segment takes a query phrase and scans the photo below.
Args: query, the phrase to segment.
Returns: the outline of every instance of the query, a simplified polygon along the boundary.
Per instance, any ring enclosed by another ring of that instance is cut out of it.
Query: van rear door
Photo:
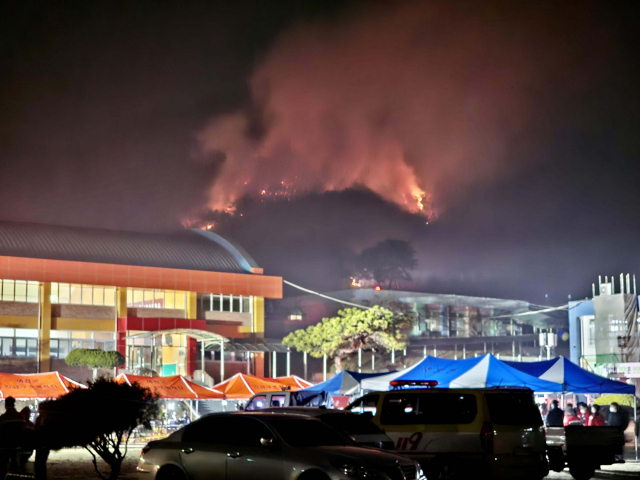
[[[486,390],[485,395],[489,412],[490,425],[485,428],[493,433],[492,448],[494,454],[524,455],[544,452],[546,447],[542,418],[534,400],[533,393],[527,390],[498,390],[494,391]]]

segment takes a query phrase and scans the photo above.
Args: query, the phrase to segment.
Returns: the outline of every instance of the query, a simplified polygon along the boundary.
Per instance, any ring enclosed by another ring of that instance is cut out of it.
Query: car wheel
[[[570,466],[569,471],[572,477],[576,480],[589,480],[594,476],[596,468],[594,466],[584,465],[580,465],[576,466]]]
[[[330,480],[328,476],[322,472],[316,470],[312,470],[310,471],[305,472],[297,478],[299,479],[297,480]]]
[[[172,465],[168,465],[161,468],[158,472],[156,476],[156,480],[187,480],[185,474],[177,467]]]

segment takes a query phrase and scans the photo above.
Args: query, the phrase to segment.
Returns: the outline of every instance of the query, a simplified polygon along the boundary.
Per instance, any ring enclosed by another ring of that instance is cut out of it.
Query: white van
[[[468,475],[472,478],[515,478],[539,480],[546,476],[549,470],[545,452],[546,448],[544,426],[531,390],[519,388],[462,389],[421,388],[369,393],[352,403],[347,409],[355,412],[366,411],[373,413],[373,421],[394,441],[397,450],[419,461],[427,474],[427,478],[446,478]]]

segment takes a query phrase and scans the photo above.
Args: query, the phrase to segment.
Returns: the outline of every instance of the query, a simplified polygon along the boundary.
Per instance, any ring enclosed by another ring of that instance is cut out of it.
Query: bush
[[[106,351],[98,349],[75,349],[70,351],[65,360],[66,364],[72,366],[85,366],[93,369],[102,368],[114,368],[123,365],[125,362],[125,358],[120,352],[114,351]]]

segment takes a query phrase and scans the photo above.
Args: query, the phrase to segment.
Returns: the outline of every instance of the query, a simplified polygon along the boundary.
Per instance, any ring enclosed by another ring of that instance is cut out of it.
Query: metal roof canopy
[[[120,231],[38,224],[7,222],[0,222],[0,255],[7,256],[139,266],[218,272],[250,273],[252,268],[257,266],[254,260],[240,247],[231,241],[209,231],[203,231],[198,229],[182,230],[163,234]]]
[[[202,330],[181,328],[173,329],[147,332],[126,336],[125,339],[151,338],[162,335],[169,334],[186,335],[200,342],[204,343],[205,346],[216,345],[219,347],[220,342],[229,342],[229,339],[218,334]]]
[[[266,353],[274,352],[281,353],[285,353],[289,351],[289,348],[280,343],[267,343],[267,342],[260,344],[230,342],[225,345],[225,351],[247,352]],[[212,343],[205,348],[208,350],[219,351],[221,346],[217,343]]]

